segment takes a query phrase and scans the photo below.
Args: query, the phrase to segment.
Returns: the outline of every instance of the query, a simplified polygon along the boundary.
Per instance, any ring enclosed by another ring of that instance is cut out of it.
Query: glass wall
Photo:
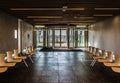
[[[87,45],[88,41],[87,43],[88,39],[88,33],[87,29],[83,29],[74,27],[70,27],[68,28],[48,28],[50,29],[46,28],[37,30],[37,46],[43,46],[52,47],[57,48],[55,47],[60,48],[69,48],[67,47],[72,48],[76,48],[87,47],[88,43]]]

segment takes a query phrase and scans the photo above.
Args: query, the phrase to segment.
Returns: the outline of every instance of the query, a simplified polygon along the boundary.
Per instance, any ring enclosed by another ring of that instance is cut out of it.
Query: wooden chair
[[[6,71],[7,71],[8,67],[0,67],[0,73],[2,73]]]
[[[108,63],[104,62],[104,65],[107,66],[112,67],[116,66],[120,66],[120,54],[115,54],[115,60],[114,61],[110,63],[111,62]]]
[[[98,49],[98,54],[96,56],[92,56],[96,59],[105,59],[106,57],[106,51],[104,50],[102,50],[102,54],[100,55],[99,56],[99,51]]]
[[[38,55],[33,57],[37,57],[37,60],[39,60],[40,56],[41,55],[37,54],[37,50],[34,50],[33,46],[29,46],[29,53],[31,56],[35,54],[36,54]]]
[[[30,59],[33,64],[34,62],[32,58],[31,59],[32,54],[30,50],[30,47],[26,47],[25,50],[26,48],[26,53],[29,58]]]
[[[7,71],[7,70],[9,66],[3,65],[4,60],[5,56],[4,54],[0,54],[0,73],[2,73],[6,71]]]
[[[119,59],[120,55],[119,54],[117,58],[119,58],[116,60],[119,60],[115,62],[118,64],[115,64],[115,67],[111,67],[114,72],[120,73],[120,60],[119,62],[120,58]]]
[[[33,46],[31,46],[31,52],[35,54],[36,52],[37,54],[37,50],[36,49],[35,51]]]
[[[24,63],[26,66],[27,68],[28,66],[28,65],[26,61],[24,60],[28,57],[26,56],[18,56],[18,50],[14,49],[14,58],[17,59],[21,59]]]
[[[91,52],[92,46],[90,46],[89,45],[88,50],[84,51],[89,54]]]
[[[115,72],[120,73],[120,67],[112,67],[112,70]]]
[[[94,58],[95,57],[99,56],[99,48],[94,48],[95,50],[95,52],[91,55],[93,58],[93,60],[90,65],[90,66],[94,66],[96,62],[96,58]]]
[[[28,57],[26,56],[18,56],[18,50],[14,49],[14,58],[17,59],[26,59]]]
[[[92,48],[88,55],[91,57],[92,57],[95,51],[95,47],[92,47]]]
[[[99,48],[95,48],[95,51],[92,56],[94,59],[94,57],[98,57],[99,55]]]
[[[22,59],[16,59],[14,58],[13,60],[12,52],[10,51],[5,52],[7,53],[7,62],[10,62],[17,63],[22,61]]]
[[[3,66],[7,67],[11,67],[15,66],[16,63],[9,63],[5,62],[5,54],[0,54],[0,66],[1,66],[5,67]]]
[[[113,53],[111,51],[107,51],[107,57],[102,59],[103,58],[99,59],[98,58],[98,62],[102,62],[104,63],[107,62],[105,63],[109,62],[113,62],[113,58],[111,57],[113,57]],[[106,53],[103,54],[106,55]]]

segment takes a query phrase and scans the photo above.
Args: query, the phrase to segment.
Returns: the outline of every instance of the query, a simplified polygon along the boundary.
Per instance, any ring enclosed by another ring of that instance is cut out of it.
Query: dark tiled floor
[[[120,83],[120,74],[113,72],[109,67],[105,67],[102,63],[96,63],[94,67],[91,67],[89,66],[91,62],[91,58],[88,56],[83,52],[75,51],[76,52],[70,51],[66,52],[60,51],[62,52],[53,51],[55,52],[39,52],[34,58],[35,62],[33,65],[27,58],[27,62],[29,62],[29,66],[27,69],[24,64],[25,63],[18,63],[15,67],[7,69],[9,70],[4,73],[1,73],[0,76],[0,83]],[[40,57],[38,60],[38,55],[40,55]]]

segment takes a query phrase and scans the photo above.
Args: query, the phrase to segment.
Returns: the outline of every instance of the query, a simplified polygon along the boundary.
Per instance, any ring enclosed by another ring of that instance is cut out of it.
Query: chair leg
[[[34,62],[39,60],[41,55],[37,54],[37,55],[32,57],[36,58],[38,59],[34,60]]]
[[[28,67],[28,66],[27,62],[23,59],[23,61],[26,67]]]
[[[37,61],[40,59],[40,55],[39,54]]]
[[[33,58],[32,60],[31,55],[29,55],[29,59],[30,59],[32,63],[34,63]]]
[[[90,65],[91,66],[93,64],[94,60],[93,59]]]
[[[97,60],[95,58],[90,65],[91,66],[93,67],[95,64]]]

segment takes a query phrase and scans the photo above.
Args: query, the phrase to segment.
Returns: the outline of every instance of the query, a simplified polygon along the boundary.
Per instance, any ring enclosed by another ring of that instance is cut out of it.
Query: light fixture
[[[83,16],[85,17],[79,17],[82,19],[93,19],[95,17],[89,17],[85,16],[87,17]]]
[[[14,38],[17,39],[17,30],[14,30]]]
[[[85,28],[87,26],[85,25],[76,25],[77,29],[78,27],[82,28]]]
[[[48,21],[48,19],[35,19],[32,21]]]
[[[42,24],[40,25],[47,24],[59,24],[57,22],[55,23],[51,22],[53,23],[49,22],[51,23],[47,22],[41,22],[43,23],[39,22],[34,23],[37,25]]]
[[[114,16],[111,14],[95,14],[92,16]]]
[[[97,22],[95,20],[91,20],[81,21],[71,21],[67,20],[69,21],[56,21],[57,22],[63,23],[66,22],[72,23],[71,22],[77,23],[75,22]],[[55,21],[51,21],[54,22],[55,22]]]
[[[79,17],[75,16],[74,15],[74,19],[77,19]]]
[[[27,18],[62,18],[62,16],[27,16]]]
[[[62,8],[10,8],[10,10],[15,11],[43,11],[54,10],[52,11],[57,10],[64,10],[62,9],[69,10],[74,10],[72,11],[76,10],[80,11],[78,10],[85,10],[85,8],[67,8],[67,6],[63,6]]]
[[[45,25],[35,25],[35,28],[41,28],[45,27]]]
[[[62,11],[65,12],[68,7],[66,6],[61,7],[63,8]]]
[[[119,10],[120,8],[94,8],[94,10]]]

